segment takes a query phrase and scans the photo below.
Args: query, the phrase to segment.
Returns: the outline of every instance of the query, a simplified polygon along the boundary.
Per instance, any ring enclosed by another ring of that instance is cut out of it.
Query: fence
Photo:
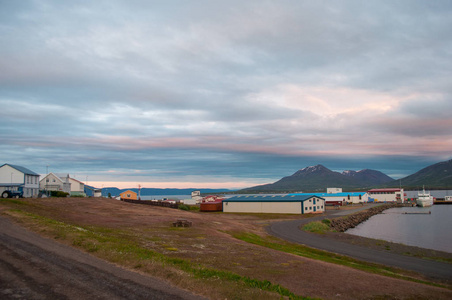
[[[129,203],[140,204],[158,206],[172,208],[177,209],[179,205],[178,203],[172,203],[164,201],[160,201],[144,200],[137,200],[125,199],[121,198],[121,201],[127,202]]]

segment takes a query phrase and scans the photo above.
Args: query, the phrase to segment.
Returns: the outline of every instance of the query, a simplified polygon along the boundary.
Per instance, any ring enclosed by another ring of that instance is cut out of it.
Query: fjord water
[[[382,214],[376,215],[354,228],[347,230],[346,233],[375,239],[379,239],[402,244],[452,253],[452,205],[435,205],[423,208],[417,207],[410,207],[394,208],[386,210]]]

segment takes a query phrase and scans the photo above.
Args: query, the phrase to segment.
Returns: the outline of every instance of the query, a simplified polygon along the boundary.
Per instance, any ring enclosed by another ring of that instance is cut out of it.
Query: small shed
[[[312,195],[307,196],[301,195],[244,195],[242,196],[236,196],[223,200],[223,212],[244,213],[272,213],[293,214],[316,213],[323,213],[325,209],[325,201],[323,198]]]
[[[120,194],[120,199],[137,200],[137,193],[130,190],[126,190],[128,191],[125,191],[121,193]]]
[[[220,213],[223,209],[223,206],[222,201],[215,201],[213,202],[202,202],[200,205],[200,211],[203,212],[211,212],[220,211]]]

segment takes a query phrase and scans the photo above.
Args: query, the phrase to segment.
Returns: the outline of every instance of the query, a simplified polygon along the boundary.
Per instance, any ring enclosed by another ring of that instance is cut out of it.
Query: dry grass
[[[0,210],[20,221],[31,229],[71,245],[82,249],[102,258],[142,272],[168,280],[177,286],[191,290],[213,299],[279,299],[282,295],[279,289],[288,295],[327,298],[333,298],[340,293],[342,299],[352,299],[368,297],[382,293],[395,295],[401,298],[411,295],[434,295],[439,299],[447,299],[451,294],[449,290],[428,286],[422,284],[384,277],[345,267],[301,257],[238,240],[226,232],[244,232],[266,237],[264,226],[279,219],[298,218],[302,216],[284,215],[275,215],[271,216],[246,214],[210,214],[128,204],[113,200],[76,199],[26,199],[19,203],[7,202],[0,202]],[[171,223],[179,218],[189,219],[194,225],[190,228],[171,228]],[[325,282],[329,283],[325,289]]]

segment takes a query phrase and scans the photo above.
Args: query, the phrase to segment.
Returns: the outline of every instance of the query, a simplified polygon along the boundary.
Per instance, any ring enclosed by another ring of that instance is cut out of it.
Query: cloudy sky
[[[146,187],[220,187],[238,188],[273,182],[307,166],[321,164],[335,171],[369,169],[379,170],[395,178],[407,176],[431,164],[452,158],[452,1],[212,1],[147,1],[143,0],[67,1],[30,1],[0,0],[0,162],[25,166],[38,173],[66,172],[83,181],[100,186],[134,187],[139,183]]]

